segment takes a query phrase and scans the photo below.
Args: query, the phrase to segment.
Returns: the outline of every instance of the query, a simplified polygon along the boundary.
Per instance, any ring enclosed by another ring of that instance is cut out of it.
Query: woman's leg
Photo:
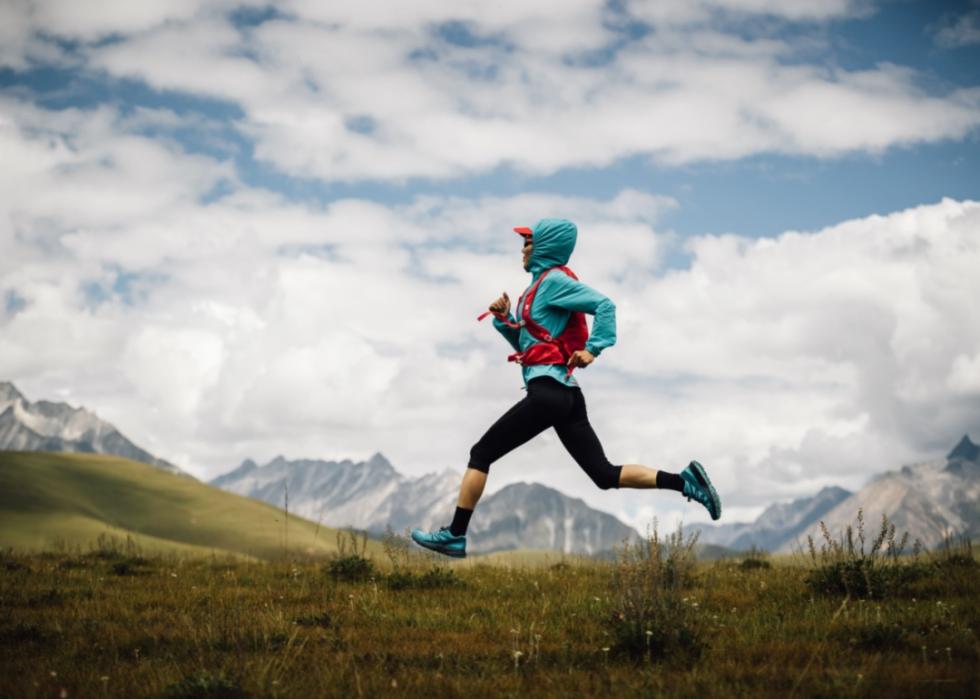
[[[512,407],[492,425],[471,450],[470,460],[461,484],[453,521],[449,529],[456,536],[465,533],[469,522],[469,518],[483,493],[490,465],[509,452],[528,441],[567,415],[572,405],[570,389],[548,378],[532,380],[528,386],[528,395]]]
[[[619,467],[611,464],[604,453],[602,445],[588,419],[584,396],[580,389],[576,389],[575,405],[567,421],[555,425],[555,429],[562,443],[579,465],[596,484],[600,489],[619,488],[632,488],[641,489],[666,488],[680,491],[684,485],[679,476],[637,464],[627,464]]]
[[[457,503],[458,507],[470,510],[473,510],[482,495],[487,479],[487,473],[473,468],[467,468],[463,478]]]
[[[599,488],[604,490],[619,487],[622,467],[611,464],[605,454],[603,448],[588,419],[584,397],[580,389],[572,389],[574,397],[573,409],[566,420],[555,425],[556,433],[568,452]]]

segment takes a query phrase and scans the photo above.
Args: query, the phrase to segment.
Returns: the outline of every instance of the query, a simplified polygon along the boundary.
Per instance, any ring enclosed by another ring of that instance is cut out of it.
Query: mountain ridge
[[[432,530],[452,520],[461,474],[449,469],[412,478],[399,473],[380,452],[364,461],[300,459],[288,460],[280,456],[259,467],[252,459],[246,459],[235,469],[214,479],[210,483],[225,490],[282,506],[288,489],[290,511],[331,526],[349,526],[380,534],[389,526],[396,531],[417,527]],[[526,547],[594,555],[620,544],[625,539],[639,536],[636,531],[613,516],[591,508],[585,502],[538,483],[514,483],[484,497],[468,532],[468,549],[480,554]]]
[[[980,448],[965,434],[945,458],[901,466],[897,469],[877,473],[860,489],[853,493],[835,486],[825,487],[815,495],[769,506],[752,522],[717,525],[694,525],[701,533],[701,542],[742,550],[753,547],[784,553],[805,549],[808,536],[821,542],[820,522],[835,536],[854,524],[858,511],[863,511],[865,522],[877,524],[885,514],[899,532],[908,531],[913,539],[917,538],[927,547],[937,547],[948,534],[963,534],[976,538],[980,532]],[[780,522],[788,514],[791,519]]]
[[[126,438],[116,427],[85,408],[72,406],[66,403],[43,400],[31,402],[10,381],[1,381],[0,386],[0,450],[92,453],[114,455],[145,463],[169,472],[189,477],[191,476],[174,465],[149,453]]]

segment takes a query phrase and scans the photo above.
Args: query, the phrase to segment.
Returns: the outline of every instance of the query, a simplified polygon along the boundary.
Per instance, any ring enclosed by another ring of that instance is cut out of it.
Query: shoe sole
[[[412,540],[418,545],[429,550],[454,558],[465,558],[466,555],[465,551],[461,552],[453,552],[442,549],[420,541],[412,537]]]
[[[698,461],[692,461],[690,465],[693,471],[703,487],[707,488],[713,501],[717,506],[717,516],[712,515],[712,519],[716,520],[720,519],[722,510],[721,501],[703,466]]]

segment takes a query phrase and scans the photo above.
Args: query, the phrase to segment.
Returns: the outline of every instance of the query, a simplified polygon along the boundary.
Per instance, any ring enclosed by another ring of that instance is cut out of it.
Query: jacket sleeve
[[[547,292],[548,305],[571,311],[585,312],[594,316],[592,329],[585,347],[591,354],[598,356],[605,349],[614,345],[616,341],[615,305],[610,299],[587,285],[564,274],[554,272],[546,280],[549,285]]]
[[[494,317],[493,322],[494,326],[516,351],[520,352],[519,339],[520,330],[509,326]],[[512,322],[516,322],[511,314],[508,314],[508,319]]]

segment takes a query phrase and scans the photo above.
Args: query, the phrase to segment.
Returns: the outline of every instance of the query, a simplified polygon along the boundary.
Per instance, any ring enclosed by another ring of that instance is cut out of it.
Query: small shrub
[[[12,549],[2,549],[0,552],[0,566],[4,570],[10,572],[29,570],[29,567],[16,555]]]
[[[615,650],[636,659],[658,660],[670,658],[697,658],[705,648],[701,630],[701,621],[697,603],[684,594],[684,590],[692,583],[696,560],[695,548],[697,533],[685,539],[681,528],[662,541],[655,529],[644,539],[632,545],[626,543],[618,558],[614,582],[615,596],[614,607],[607,624],[611,633]]]
[[[330,576],[337,581],[355,582],[367,580],[374,574],[374,566],[371,560],[365,556],[367,545],[367,534],[362,532],[360,535],[352,530],[337,532],[337,553],[335,558],[328,563],[327,569]]]
[[[135,557],[130,557],[114,562],[111,566],[111,571],[114,575],[121,576],[127,576],[144,575],[149,572],[144,568],[148,563],[146,559],[137,556]]]
[[[453,570],[441,567],[434,567],[421,576],[419,580],[419,586],[423,589],[430,589],[450,587],[460,584],[460,581]]]
[[[88,557],[106,560],[117,560],[129,558],[142,558],[142,549],[129,534],[124,539],[108,533],[101,533],[87,555]]]
[[[423,574],[418,575],[402,570],[397,570],[386,576],[385,581],[388,588],[392,590],[419,589],[435,589],[449,587],[457,585],[461,582],[454,572],[448,568],[434,567]]]
[[[875,622],[850,628],[846,626],[834,634],[837,639],[862,650],[878,652],[883,651],[901,649],[909,645],[909,630],[898,623],[888,623]]]
[[[746,552],[745,558],[739,563],[739,568],[744,571],[762,569],[771,569],[771,563],[768,559],[768,552],[753,546]]]
[[[7,645],[18,646],[22,644],[34,643],[35,644],[43,643],[49,639],[50,634],[36,624],[29,622],[18,622],[15,626],[4,629],[0,629],[0,646]]]
[[[369,579],[374,574],[374,567],[372,562],[368,559],[359,555],[354,554],[340,557],[329,561],[328,568],[329,575],[335,580],[349,582],[357,582]]]
[[[870,599],[880,599],[909,592],[911,584],[928,574],[928,568],[919,560],[920,546],[916,541],[911,558],[902,556],[909,537],[907,532],[897,541],[895,525],[883,515],[880,529],[871,543],[870,549],[866,549],[863,510],[858,510],[856,528],[849,525],[837,540],[833,539],[823,522],[819,523],[824,541],[818,552],[812,537],[808,537],[809,551],[814,568],[807,577],[807,584],[814,593],[829,595],[842,595]]]
[[[333,624],[333,620],[331,616],[328,612],[324,611],[320,613],[305,615],[296,619],[295,623],[301,626],[327,628],[331,627]]]
[[[65,603],[65,596],[60,590],[53,588],[31,597],[27,601],[27,605],[32,608],[55,606],[59,606]]]
[[[167,687],[164,694],[171,699],[242,699],[248,697],[247,693],[239,687],[237,683],[231,680],[221,673],[216,674],[201,672],[194,675],[189,676]]]
[[[969,537],[964,535],[959,537],[949,535],[944,537],[943,541],[935,554],[934,565],[940,569],[964,569],[969,570],[979,567],[973,553],[972,542]]]
[[[402,590],[414,588],[418,578],[413,574],[409,572],[400,570],[396,570],[385,577],[385,583],[388,588],[392,590]]]
[[[81,569],[89,567],[89,564],[84,560],[80,558],[73,558],[66,558],[58,563],[58,568],[62,570],[66,570]]]

